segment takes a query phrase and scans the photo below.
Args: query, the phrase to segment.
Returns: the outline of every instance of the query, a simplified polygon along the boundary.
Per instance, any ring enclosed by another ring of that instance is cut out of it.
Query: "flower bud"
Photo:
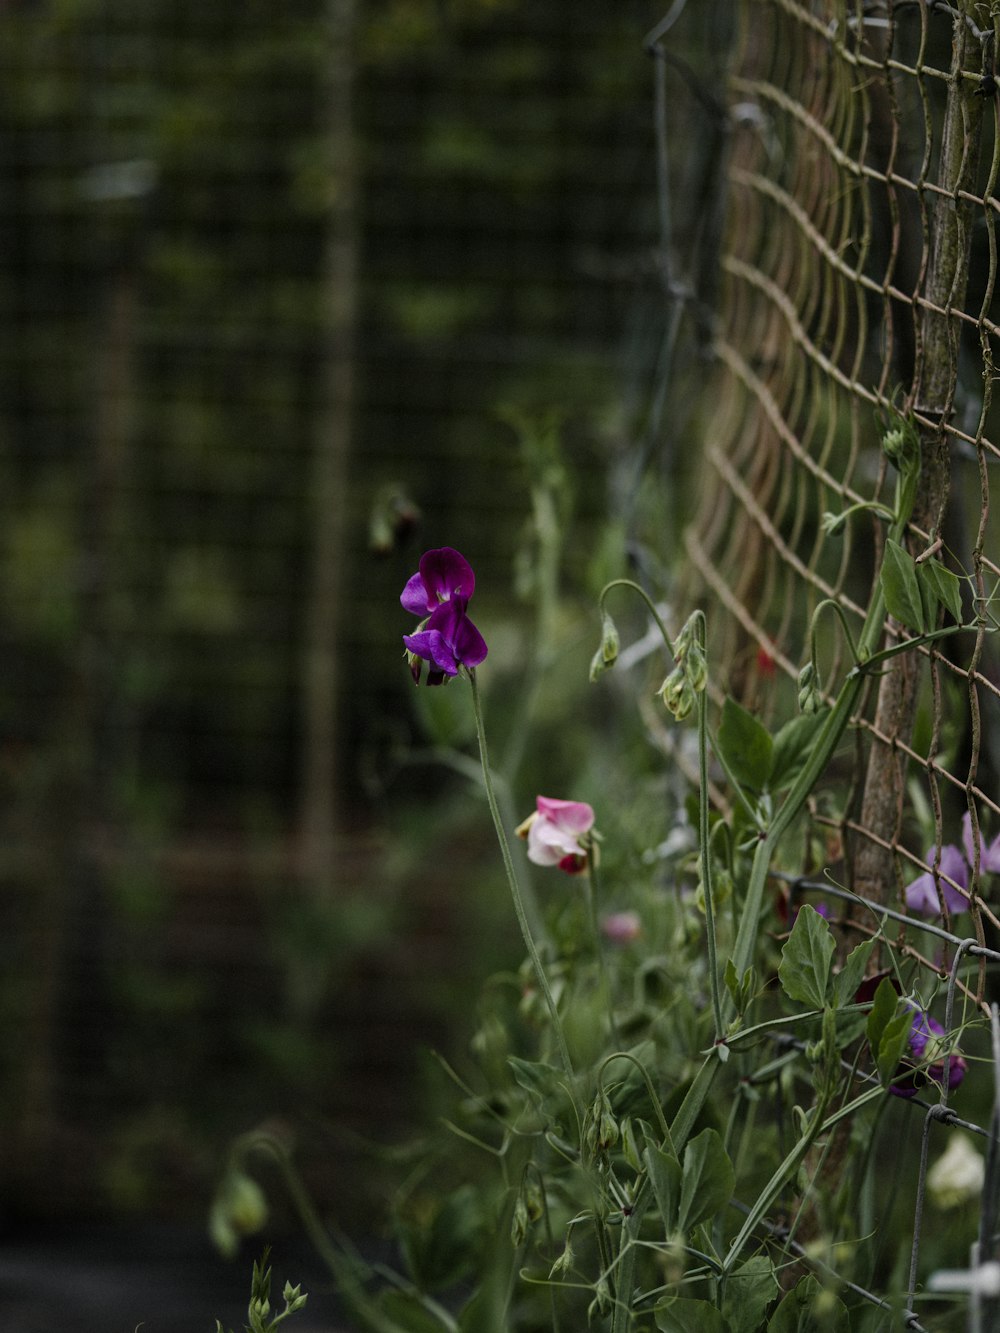
[[[804,714],[811,714],[818,711],[822,702],[821,695],[816,683],[816,671],[814,663],[810,660],[801,668],[798,678],[798,704],[800,711]]]
[[[827,535],[836,537],[841,535],[846,523],[846,516],[844,512],[837,514],[827,511],[822,514],[820,524],[822,531]]]
[[[620,649],[620,637],[614,622],[609,613],[604,611],[602,621],[601,655],[606,666],[612,666],[617,659]]]
[[[666,678],[658,693],[668,711],[680,722],[688,716],[695,706],[695,692],[683,668],[678,665]]]
[[[567,1238],[563,1252],[553,1264],[549,1274],[550,1280],[567,1274],[572,1270],[575,1259],[574,1252],[570,1240]]]

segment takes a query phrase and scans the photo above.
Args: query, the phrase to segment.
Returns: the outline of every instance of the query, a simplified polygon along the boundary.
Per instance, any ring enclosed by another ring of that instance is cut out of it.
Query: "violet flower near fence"
[[[890,1092],[899,1097],[910,1099],[931,1083],[942,1086],[945,1080],[947,1067],[947,1088],[952,1091],[963,1081],[967,1068],[966,1061],[956,1049],[951,1049],[943,1027],[929,1014],[913,1005],[914,1017],[908,1040],[909,1056],[903,1061],[902,1072],[890,1086]],[[923,1063],[928,1058],[932,1059],[929,1065]]]
[[[927,852],[926,861],[929,869],[909,884],[904,892],[907,909],[929,916],[941,914],[941,905],[937,887],[938,881],[949,913],[956,914],[968,910],[968,894],[975,857],[970,813],[966,812],[962,821],[962,848],[950,843],[941,848],[937,877],[934,872],[937,848],[932,846]],[[979,866],[981,874],[1000,872],[1000,834],[988,846],[980,833],[980,851]]]
[[[456,675],[461,667],[474,668],[486,658],[488,650],[482,635],[467,614],[467,606],[476,586],[474,572],[463,556],[451,547],[428,550],[420,559],[418,571],[408,580],[400,599],[404,609],[423,618],[415,633],[403,636],[409,666],[415,683],[419,685],[425,662],[429,664],[425,679],[428,685],[440,685]]]

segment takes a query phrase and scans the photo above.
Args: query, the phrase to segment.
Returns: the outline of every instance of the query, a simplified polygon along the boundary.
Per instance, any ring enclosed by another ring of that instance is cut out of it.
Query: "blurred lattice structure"
[[[987,4],[929,5],[755,0],[735,5],[737,24],[725,109],[730,136],[724,167],[728,214],[721,245],[721,296],[713,349],[716,372],[700,479],[700,509],[686,536],[689,590],[710,609],[717,685],[766,713],[791,707],[812,614],[822,599],[834,598],[857,628],[868,604],[883,528],[861,512],[837,539],[822,532],[821,517],[866,501],[891,500],[894,477],[880,451],[880,426],[897,410],[911,414],[921,437],[923,470],[908,543],[915,557],[940,540],[941,557],[963,581],[964,620],[979,627],[897,659],[871,688],[861,711],[853,774],[842,766],[836,818],[818,811],[842,832],[846,876],[859,892],[892,905],[923,863],[928,842],[955,843],[965,810],[990,838],[1000,826],[995,739],[1000,675],[987,629],[1000,557],[993,504],[1000,425],[992,391],[1000,312],[996,299],[997,87],[993,75],[997,20]],[[820,639],[825,678],[835,687],[845,667],[844,639],[832,629]],[[973,895],[973,919],[979,938],[992,911]]]

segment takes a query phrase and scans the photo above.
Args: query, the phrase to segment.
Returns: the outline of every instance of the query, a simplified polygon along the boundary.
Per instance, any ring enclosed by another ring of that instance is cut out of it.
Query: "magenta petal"
[[[425,552],[419,563],[419,572],[428,595],[428,610],[438,601],[445,601],[455,597],[461,597],[467,602],[475,590],[475,577],[472,568],[460,553],[451,548],[445,547]]]
[[[581,834],[591,830],[595,818],[593,808],[587,803],[538,796],[536,803],[539,814],[557,827],[573,834]]]
[[[434,608],[436,602],[430,600],[421,575],[417,572],[408,581],[400,598],[401,605],[408,611],[422,617]]]
[[[488,648],[479,630],[467,616],[463,615],[456,627],[453,638],[453,646],[457,660],[466,667],[475,667],[485,659],[488,653]]]
[[[439,630],[428,629],[414,635],[402,637],[408,651],[416,656],[429,662],[449,676],[455,676],[459,666],[444,636]]]

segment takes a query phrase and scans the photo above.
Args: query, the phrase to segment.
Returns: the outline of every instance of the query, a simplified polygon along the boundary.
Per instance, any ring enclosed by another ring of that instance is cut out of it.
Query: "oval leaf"
[[[756,718],[733,699],[727,697],[724,704],[716,741],[721,758],[739,784],[754,791],[762,791],[766,786],[772,767],[773,742],[769,732]]]
[[[732,1195],[735,1179],[734,1169],[718,1132],[708,1128],[688,1143],[684,1153],[677,1227],[686,1232],[702,1221],[713,1217],[728,1205]]]
[[[826,922],[811,905],[806,904],[799,908],[791,934],[783,948],[778,973],[783,990],[790,999],[799,1001],[817,1009],[822,1008],[826,1002],[832,959],[835,947],[832,935]]]
[[[658,1308],[653,1312],[657,1328],[663,1333],[730,1333],[729,1325],[715,1306],[704,1300],[678,1297],[669,1305]]]
[[[887,539],[880,577],[886,607],[890,614],[903,625],[917,633],[923,633],[925,629],[923,602],[914,560],[902,546],[891,539]]]

